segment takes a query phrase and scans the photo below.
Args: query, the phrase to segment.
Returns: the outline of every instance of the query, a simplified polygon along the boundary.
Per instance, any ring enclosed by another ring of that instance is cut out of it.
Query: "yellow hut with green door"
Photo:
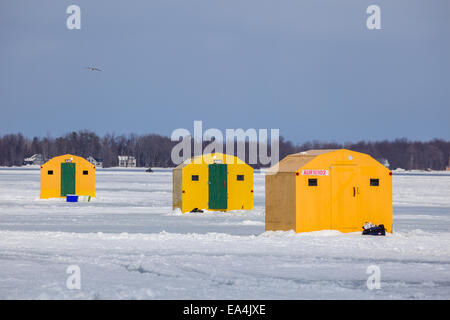
[[[253,209],[253,168],[235,156],[218,153],[212,153],[192,158],[187,160],[173,169],[173,209],[179,208],[183,213],[202,209],[222,211],[237,210],[249,210]]]
[[[322,230],[338,230],[342,232],[351,232],[362,231],[366,221],[377,225],[383,224],[388,232],[392,232],[393,217],[392,202],[392,172],[369,155],[344,149],[338,150],[311,150],[287,156],[276,165],[269,170],[266,176],[266,216],[266,230],[293,230],[297,232],[306,232]]]
[[[95,197],[95,166],[82,157],[75,156],[70,154],[59,156],[53,158],[41,166],[41,189],[40,198],[44,199],[51,198],[65,197],[69,194],[71,195],[88,196]]]

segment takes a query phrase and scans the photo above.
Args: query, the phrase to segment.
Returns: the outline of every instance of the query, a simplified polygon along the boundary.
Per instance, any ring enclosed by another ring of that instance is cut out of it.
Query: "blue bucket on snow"
[[[66,202],[78,202],[78,195],[67,195],[66,198]]]

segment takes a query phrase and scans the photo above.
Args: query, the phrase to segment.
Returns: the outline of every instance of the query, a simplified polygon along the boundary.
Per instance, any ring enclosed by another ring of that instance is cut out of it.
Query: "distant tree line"
[[[73,154],[86,158],[90,156],[102,161],[104,167],[118,166],[118,155],[127,155],[134,156],[138,167],[170,167],[174,165],[171,160],[171,150],[178,142],[171,141],[169,137],[154,134],[136,135],[138,134],[122,135],[107,134],[102,137],[93,132],[84,130],[85,131],[72,132],[57,138],[49,137],[35,137],[31,139],[24,136],[20,133],[0,136],[0,166],[19,166],[23,164],[24,159],[35,154],[42,154],[45,160],[64,154]],[[369,154],[379,161],[388,160],[391,169],[402,168],[407,170],[420,169],[442,170],[449,165],[450,151],[450,141],[435,139],[427,142],[411,141],[404,139],[388,140],[372,142],[362,141],[355,143],[346,143],[342,144],[331,142],[312,141],[301,144],[295,144],[281,137],[279,146],[280,160],[287,155],[311,149],[331,149],[344,148]],[[246,151],[246,161],[249,157],[248,153],[249,149],[247,142]],[[203,142],[205,146],[211,142]]]
[[[90,156],[102,161],[104,167],[118,166],[118,155],[128,155],[136,157],[137,166],[144,167],[154,166],[159,167],[167,167],[172,166],[171,157],[171,152],[172,146],[177,142],[172,142],[170,138],[155,134],[141,135],[132,134],[127,136],[123,135],[117,136],[113,134],[107,134],[102,137],[93,132],[84,130],[85,131],[72,132],[58,138],[44,137],[25,138],[21,133],[17,134],[8,134],[0,137],[0,166],[19,166],[23,164],[24,159],[35,154],[41,154],[47,160],[59,155],[68,154],[72,154],[86,158]]]

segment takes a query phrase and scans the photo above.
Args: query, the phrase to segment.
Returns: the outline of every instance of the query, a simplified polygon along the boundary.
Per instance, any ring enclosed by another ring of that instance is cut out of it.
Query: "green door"
[[[209,182],[208,180],[209,188],[209,201],[208,205],[210,209],[227,209],[227,164],[211,164],[208,166],[209,172]]]
[[[68,194],[75,194],[75,163],[61,163],[61,196],[65,196]]]

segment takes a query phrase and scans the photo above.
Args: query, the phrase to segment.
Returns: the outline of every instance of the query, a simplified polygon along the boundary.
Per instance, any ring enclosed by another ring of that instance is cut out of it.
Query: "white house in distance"
[[[119,155],[118,158],[118,163],[119,167],[136,167],[136,158],[132,156],[124,156]]]
[[[24,165],[41,165],[45,162],[43,156],[40,154],[35,154],[30,157],[24,159]]]
[[[103,167],[103,166],[102,162],[97,160],[91,156],[90,156],[85,159],[88,161],[96,167],[101,167],[99,168]]]
[[[390,167],[390,163],[389,163],[388,159],[382,158],[383,159],[378,159],[379,162],[383,164],[386,168],[389,168]]]

